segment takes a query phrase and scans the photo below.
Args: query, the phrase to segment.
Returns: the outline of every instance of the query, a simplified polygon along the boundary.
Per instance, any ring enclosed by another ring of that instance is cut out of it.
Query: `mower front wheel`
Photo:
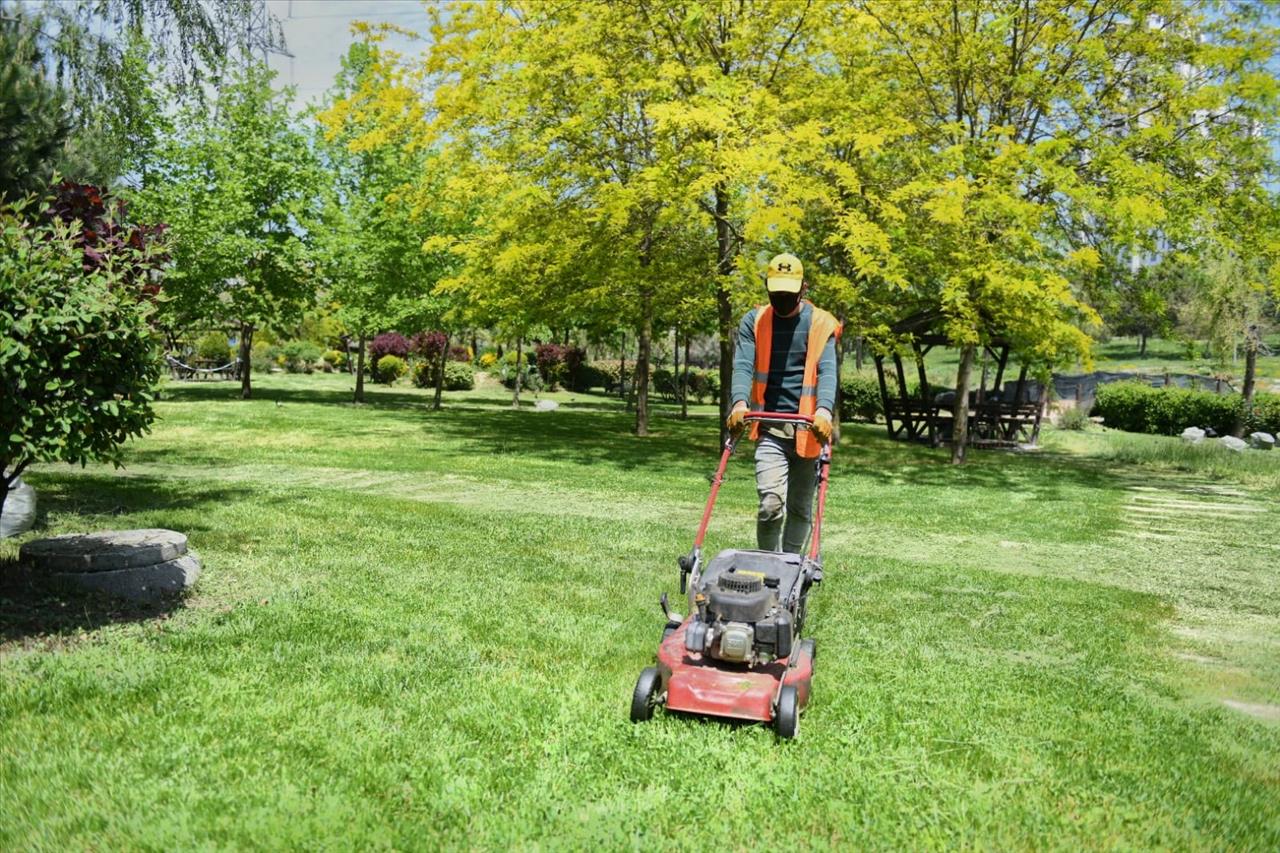
[[[644,722],[652,718],[657,703],[660,684],[660,675],[656,667],[646,667],[641,673],[637,681],[632,698],[630,716],[632,722]]]
[[[792,686],[785,686],[780,690],[775,717],[775,725],[778,736],[785,739],[794,738],[798,732],[799,714],[798,697],[796,688]]]

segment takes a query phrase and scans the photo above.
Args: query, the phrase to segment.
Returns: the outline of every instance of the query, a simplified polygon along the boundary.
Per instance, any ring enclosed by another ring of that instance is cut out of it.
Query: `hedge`
[[[1098,386],[1092,414],[1101,416],[1107,426],[1131,432],[1175,435],[1190,427],[1210,428],[1221,434],[1231,433],[1241,414],[1243,398],[1236,394],[1221,395],[1211,392],[1169,387],[1156,387],[1136,382],[1118,382]],[[1263,431],[1275,434],[1280,428],[1280,395],[1260,393],[1255,395],[1253,411],[1245,420],[1246,432]]]
[[[878,382],[875,378],[858,374],[852,374],[842,377],[840,384],[841,395],[840,400],[840,416],[842,421],[863,420],[873,422],[884,413]]]

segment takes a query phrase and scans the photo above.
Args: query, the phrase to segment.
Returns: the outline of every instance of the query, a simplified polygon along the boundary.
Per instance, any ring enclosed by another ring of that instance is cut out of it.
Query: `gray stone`
[[[535,409],[539,411],[553,411],[558,409],[559,403],[553,400],[539,400],[535,405]]]
[[[1192,444],[1197,444],[1203,441],[1206,435],[1205,431],[1196,427],[1187,427],[1181,434],[1181,438],[1185,441]]]
[[[29,530],[34,524],[37,506],[35,489],[18,477],[10,484],[0,516],[0,538],[7,538]]]
[[[1221,445],[1232,451],[1241,452],[1248,448],[1248,444],[1244,440],[1231,436],[1223,436],[1218,439]]]
[[[1267,432],[1252,432],[1249,437],[1250,444],[1253,448],[1263,450],[1269,450],[1273,449],[1276,443],[1276,438]]]
[[[153,565],[177,559],[187,552],[187,536],[176,531],[161,529],[140,529],[120,531],[104,531],[88,534],[70,534],[28,542],[21,547],[19,554],[20,560],[36,569],[52,572],[104,572]]]
[[[107,571],[64,573],[55,573],[50,577],[61,583],[134,601],[150,601],[180,593],[194,584],[200,575],[201,563],[194,551],[183,556],[154,565]]]

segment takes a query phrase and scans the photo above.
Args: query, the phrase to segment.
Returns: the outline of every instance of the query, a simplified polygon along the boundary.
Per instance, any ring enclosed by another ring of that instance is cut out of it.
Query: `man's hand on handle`
[[[736,435],[741,432],[745,424],[745,418],[748,412],[748,407],[746,403],[738,402],[732,409],[726,421],[726,427],[730,433]]]
[[[830,442],[833,430],[832,417],[831,413],[825,408],[819,408],[814,414],[812,424],[810,428],[812,434],[818,439],[821,444],[826,444]]]

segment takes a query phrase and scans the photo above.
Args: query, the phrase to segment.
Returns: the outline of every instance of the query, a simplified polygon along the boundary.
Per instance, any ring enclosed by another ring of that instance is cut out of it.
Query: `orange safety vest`
[[[808,335],[806,356],[798,414],[813,416],[817,407],[816,399],[818,362],[827,342],[833,335],[838,339],[843,327],[832,314],[814,306]],[[770,304],[758,307],[755,323],[755,364],[750,396],[751,412],[764,411],[765,393],[770,369],[773,309]],[[821,446],[808,429],[796,429],[796,451],[803,458],[817,458],[821,452]],[[750,438],[757,441],[760,431],[760,422],[753,422],[750,427]]]

